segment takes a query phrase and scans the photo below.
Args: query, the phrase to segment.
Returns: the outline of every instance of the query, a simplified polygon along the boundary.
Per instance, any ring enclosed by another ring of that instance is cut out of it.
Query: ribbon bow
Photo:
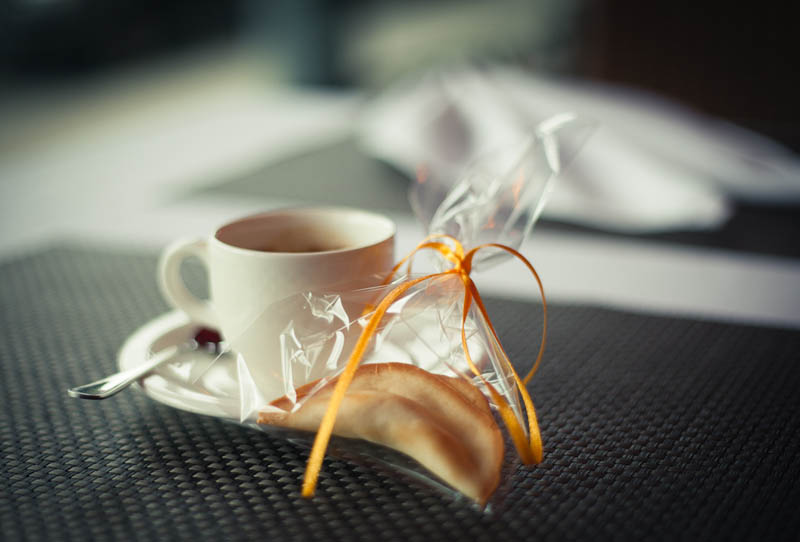
[[[457,275],[463,283],[464,293],[461,332],[462,345],[469,368],[480,380],[488,391],[510,435],[521,460],[526,465],[537,464],[542,460],[543,450],[540,432],[534,406],[526,386],[537,370],[543,355],[546,341],[547,319],[547,307],[542,283],[538,274],[530,262],[519,252],[505,245],[494,243],[481,244],[465,253],[462,244],[452,236],[441,234],[434,234],[425,239],[393,268],[383,284],[388,284],[402,267],[407,264],[407,273],[411,273],[411,264],[415,255],[420,251],[426,249],[434,250],[453,265],[450,269],[402,282],[389,292],[377,305],[365,308],[365,314],[372,313],[354,348],[346,365],[335,386],[328,406],[317,432],[307,465],[302,490],[303,497],[313,496],[324,456],[331,436],[340,405],[371,339],[389,307],[411,288],[423,282],[450,275]],[[474,257],[477,252],[487,248],[494,248],[508,252],[523,263],[532,274],[538,285],[543,304],[543,317],[542,340],[537,357],[525,379],[520,379],[502,346],[475,284],[470,276]],[[515,380],[524,405],[527,419],[527,432],[524,423],[517,415],[503,396],[486,380],[472,360],[467,343],[466,330],[466,319],[474,302],[490,332],[489,336],[502,363]],[[461,377],[472,383],[465,375]]]

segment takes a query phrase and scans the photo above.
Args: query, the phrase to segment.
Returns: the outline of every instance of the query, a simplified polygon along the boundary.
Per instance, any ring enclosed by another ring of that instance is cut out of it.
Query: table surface
[[[59,246],[0,266],[1,332],[0,393],[5,403],[0,419],[0,516],[4,539],[278,540],[337,539],[425,540],[447,538],[499,540],[514,536],[541,539],[795,539],[800,525],[800,405],[799,332],[792,330],[645,315],[583,305],[553,305],[547,359],[530,387],[540,415],[546,450],[544,463],[529,469],[510,460],[504,472],[505,480],[489,511],[481,511],[403,475],[336,458],[326,459],[317,496],[311,501],[298,497],[307,449],[282,437],[160,405],[135,389],[101,402],[70,399],[65,388],[114,371],[116,350],[132,330],[167,310],[154,284],[155,255]],[[524,364],[536,355],[530,328],[539,325],[540,305],[493,298],[488,307],[512,359]]]
[[[111,539],[174,540],[265,539],[504,539],[513,536],[549,539],[797,539],[800,503],[800,268],[796,239],[800,218],[795,207],[743,207],[726,229],[716,232],[678,232],[651,236],[615,235],[545,223],[522,248],[542,275],[552,306],[548,351],[531,389],[539,413],[546,446],[545,463],[529,470],[509,460],[502,488],[489,511],[481,512],[421,482],[338,456],[326,460],[317,497],[309,502],[297,496],[308,450],[282,436],[172,409],[133,389],[101,403],[69,399],[66,388],[113,372],[118,348],[136,328],[168,310],[154,283],[157,252],[174,237],[206,234],[230,218],[279,206],[326,199],[315,186],[287,182],[323,169],[341,202],[380,207],[398,223],[398,255],[408,252],[423,234],[405,205],[403,178],[358,154],[348,139],[361,96],[263,90],[239,64],[202,57],[196,62],[101,81],[86,90],[26,96],[0,106],[0,317],[3,348],[0,352],[0,539]],[[511,359],[523,365],[536,354],[530,330],[540,324],[536,291],[525,271],[511,266],[476,277]]]

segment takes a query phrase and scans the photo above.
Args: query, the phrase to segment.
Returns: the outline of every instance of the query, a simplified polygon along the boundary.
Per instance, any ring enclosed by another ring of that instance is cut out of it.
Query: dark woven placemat
[[[151,256],[59,248],[0,266],[0,459],[0,518],[3,539],[275,540],[336,539],[393,540],[506,540],[515,535],[527,539],[650,539],[797,540],[800,524],[800,332],[638,315],[590,307],[553,306],[548,354],[532,388],[542,423],[547,455],[542,466],[514,471],[507,499],[491,514],[481,513],[425,486],[398,480],[345,461],[327,459],[316,499],[307,502],[297,496],[307,452],[279,437],[170,408],[131,390],[107,401],[91,402],[67,398],[65,388],[113,372],[117,349],[131,331],[166,309],[153,282],[155,259]],[[513,359],[529,361],[535,353],[539,306],[495,300],[489,308]]]

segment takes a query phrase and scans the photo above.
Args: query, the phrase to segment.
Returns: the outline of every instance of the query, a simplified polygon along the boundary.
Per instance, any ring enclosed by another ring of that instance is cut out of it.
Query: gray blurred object
[[[408,74],[467,60],[500,59],[523,61],[542,71],[569,72],[575,68],[579,43],[579,22],[586,9],[583,0],[503,0],[488,2],[478,0],[450,1],[436,2],[392,2],[362,7],[346,21],[346,35],[351,37],[342,43],[343,70],[355,81],[368,87],[379,88]]]
[[[206,188],[202,192],[229,197],[262,198],[266,201],[279,201],[296,204],[319,203],[341,205],[373,209],[388,212],[411,212],[407,196],[408,178],[392,168],[375,160],[360,152],[354,140],[344,139],[274,161],[270,161],[260,168]]]
[[[246,43],[258,55],[263,57],[265,63],[278,70],[281,76],[291,83],[310,85],[330,85],[338,82],[336,60],[340,20],[346,9],[337,7],[336,2],[321,0],[264,1],[258,0],[244,0],[242,4],[242,35]]]
[[[458,61],[481,59],[516,59],[544,71],[570,71],[575,67],[578,54],[579,22],[585,3],[581,0],[503,0],[488,2],[478,0],[414,2],[336,2],[321,0],[301,0],[290,2],[249,0],[243,3],[242,29],[245,40],[269,62],[275,62],[290,82],[315,85],[352,85],[369,88],[380,88],[402,76]]]

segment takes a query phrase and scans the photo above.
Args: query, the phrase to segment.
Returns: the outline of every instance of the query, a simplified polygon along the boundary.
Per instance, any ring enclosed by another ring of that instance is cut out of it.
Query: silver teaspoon
[[[224,344],[218,332],[202,327],[195,335],[193,339],[186,344],[171,346],[157,352],[143,364],[128,370],[116,373],[91,383],[68,389],[68,393],[71,397],[97,400],[107,398],[121,391],[151,372],[161,365],[171,360],[179,353],[193,350],[202,349],[210,353],[216,353],[221,351]]]

